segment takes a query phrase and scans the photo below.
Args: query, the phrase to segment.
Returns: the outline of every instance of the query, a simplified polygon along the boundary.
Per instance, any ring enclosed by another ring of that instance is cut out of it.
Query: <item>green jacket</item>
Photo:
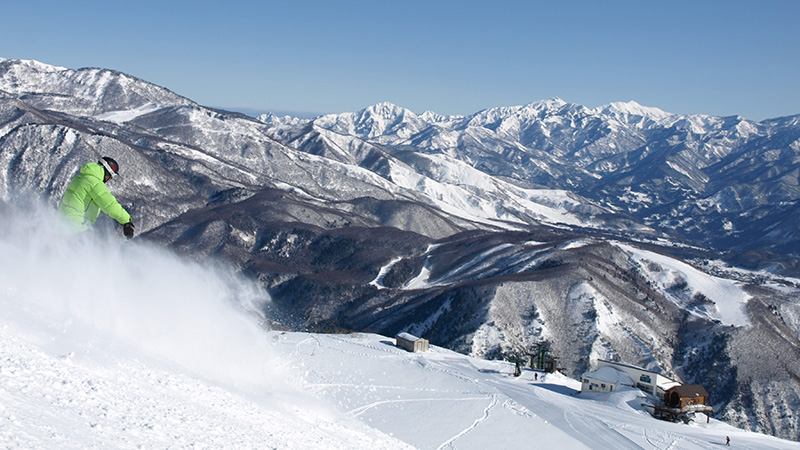
[[[62,198],[59,208],[60,214],[80,232],[90,228],[96,221],[101,211],[116,220],[121,224],[125,224],[131,221],[130,214],[121,206],[103,181],[105,170],[99,163],[87,163],[81,167],[80,173],[71,181]]]

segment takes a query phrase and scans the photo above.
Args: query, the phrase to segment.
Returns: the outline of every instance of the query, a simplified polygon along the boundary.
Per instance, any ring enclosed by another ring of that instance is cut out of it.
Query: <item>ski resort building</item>
[[[656,372],[635,366],[618,362],[603,360],[598,360],[597,365],[599,369],[606,367],[611,367],[627,374],[631,379],[635,387],[647,393],[663,398],[667,390],[673,387],[681,385],[680,383]]]
[[[684,385],[660,374],[643,368],[623,363],[604,360],[598,360],[598,370],[584,373],[582,379],[582,391],[601,392],[614,392],[622,386],[633,386],[658,398],[654,404],[642,404],[653,416],[664,420],[689,422],[694,419],[695,413],[705,413],[708,422],[708,414],[713,412],[713,407],[707,404],[709,395],[701,385]]]
[[[429,348],[429,341],[425,339],[414,336],[408,333],[401,333],[396,336],[396,345],[407,350],[411,352],[416,352],[427,351]]]
[[[604,393],[617,391],[623,386],[635,387],[635,383],[627,373],[613,367],[606,366],[590,372],[585,372],[582,376],[582,385],[581,392],[597,392]]]
[[[707,405],[708,398],[708,394],[702,385],[678,385],[667,390],[663,398],[665,405],[658,405],[653,407],[653,415],[659,418],[672,421],[681,420],[688,422],[695,413],[706,413],[707,423],[708,417],[713,411],[713,406]]]

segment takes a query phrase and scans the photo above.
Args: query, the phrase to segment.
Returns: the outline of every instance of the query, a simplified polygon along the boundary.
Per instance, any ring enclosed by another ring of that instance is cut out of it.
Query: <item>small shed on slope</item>
[[[410,352],[416,352],[427,351],[429,348],[429,341],[425,339],[414,336],[408,333],[403,333],[397,334],[396,339],[396,346],[403,348]]]

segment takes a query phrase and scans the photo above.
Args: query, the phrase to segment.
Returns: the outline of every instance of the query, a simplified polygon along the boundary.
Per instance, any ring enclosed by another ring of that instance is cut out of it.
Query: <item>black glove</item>
[[[129,222],[123,225],[123,232],[125,236],[129,239],[133,238],[134,232],[134,225],[131,223],[133,222]]]

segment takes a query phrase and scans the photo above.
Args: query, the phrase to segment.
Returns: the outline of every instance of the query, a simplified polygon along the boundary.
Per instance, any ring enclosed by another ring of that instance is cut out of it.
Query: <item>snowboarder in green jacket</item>
[[[109,157],[103,157],[96,163],[88,163],[82,166],[79,174],[73,178],[63,196],[59,208],[59,212],[73,227],[78,233],[87,230],[95,223],[101,211],[117,221],[123,226],[124,235],[129,239],[133,237],[134,229],[130,215],[119,203],[105,184],[118,175],[119,166],[115,160]]]

